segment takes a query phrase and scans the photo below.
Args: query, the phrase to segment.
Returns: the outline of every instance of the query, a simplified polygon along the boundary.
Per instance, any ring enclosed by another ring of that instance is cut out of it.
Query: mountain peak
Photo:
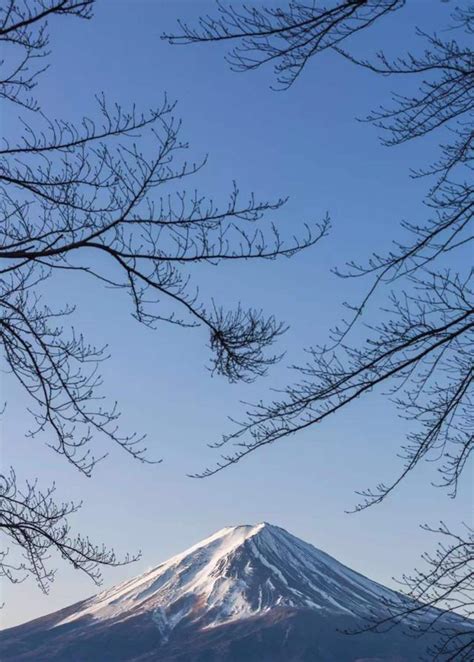
[[[208,544],[215,540],[222,538],[230,538],[234,540],[237,545],[240,540],[242,542],[265,531],[278,535],[278,532],[285,531],[281,528],[264,521],[254,524],[238,524],[225,527],[219,530],[210,536],[204,539],[189,549],[199,546],[203,546]]]
[[[216,539],[231,536],[239,537],[243,540],[255,535],[265,527],[271,527],[273,526],[265,522],[254,524],[238,524],[225,527],[219,530],[210,536],[197,543],[197,545],[202,546]]]
[[[284,529],[278,526],[265,521],[254,524],[239,524],[222,528],[207,538],[204,539],[184,552],[186,554],[193,549],[211,544],[220,539],[226,539],[232,542],[233,545],[237,546],[256,536],[271,536],[277,539],[286,539],[291,538],[298,541],[296,537],[289,533]]]

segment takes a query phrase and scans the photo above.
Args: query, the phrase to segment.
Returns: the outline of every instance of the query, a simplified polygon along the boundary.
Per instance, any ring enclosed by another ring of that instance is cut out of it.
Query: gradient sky
[[[317,427],[254,454],[233,468],[207,480],[191,480],[184,474],[198,470],[215,458],[205,444],[231,429],[226,417],[243,411],[239,401],[264,397],[271,387],[281,387],[293,377],[286,366],[303,359],[302,347],[323,342],[331,325],[340,319],[343,301],[358,295],[361,283],[337,280],[330,268],[388,247],[401,219],[424,219],[422,197],[426,184],[409,179],[409,166],[425,164],[436,152],[436,141],[426,140],[391,150],[380,146],[375,128],[355,121],[387,98],[396,81],[375,77],[327,53],[311,63],[299,81],[285,94],[270,91],[271,70],[232,75],[224,61],[221,47],[171,47],[159,39],[162,32],[174,30],[178,17],[188,20],[214,8],[213,2],[99,0],[92,22],[69,19],[51,21],[51,67],[42,77],[36,93],[46,114],[72,120],[94,112],[93,95],[103,91],[111,100],[146,108],[160,103],[165,92],[179,103],[176,112],[183,120],[183,139],[189,140],[191,160],[209,154],[209,164],[194,182],[187,183],[223,202],[235,178],[243,192],[254,191],[264,199],[290,195],[288,205],[274,217],[290,236],[302,221],[318,221],[329,211],[334,226],[330,236],[313,249],[288,260],[204,268],[197,274],[202,294],[230,307],[240,300],[284,319],[292,326],[281,344],[288,355],[268,376],[251,385],[229,385],[204,369],[208,359],[205,332],[161,326],[155,333],[131,319],[125,294],[104,289],[101,284],[71,277],[49,284],[51,301],[77,303],[74,324],[95,344],[109,343],[112,358],[102,369],[108,394],[121,402],[124,428],[149,432],[151,454],[164,460],[159,466],[141,466],[115,448],[88,480],[38,440],[25,439],[29,423],[26,398],[7,374],[2,376],[2,399],[9,402],[2,423],[2,463],[15,466],[19,480],[36,474],[44,486],[55,480],[59,498],[85,501],[83,508],[73,519],[74,528],[115,547],[118,553],[142,549],[142,559],[132,566],[104,571],[105,587],[140,573],[225,525],[266,521],[280,525],[373,579],[394,587],[392,578],[415,567],[423,550],[436,541],[418,528],[421,522],[468,520],[471,501],[466,480],[455,502],[429,485],[436,477],[433,465],[420,466],[385,503],[355,516],[344,513],[356,503],[355,491],[392,478],[402,463],[395,455],[407,429],[392,407],[376,394]],[[56,581],[47,597],[30,581],[18,586],[2,586],[2,626],[10,626],[70,604],[97,591],[86,577],[60,563]],[[451,3],[412,0],[405,9],[357,41],[366,53],[383,46],[391,53],[412,46],[417,23],[429,30],[445,24]],[[3,108],[2,125],[6,133],[16,125],[17,107]]]

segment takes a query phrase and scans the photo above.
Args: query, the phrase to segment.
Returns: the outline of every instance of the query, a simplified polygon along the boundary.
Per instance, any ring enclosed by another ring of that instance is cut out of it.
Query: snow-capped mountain
[[[90,617],[97,620],[122,619],[144,612],[151,613],[165,637],[183,619],[198,619],[203,627],[209,627],[258,614],[262,614],[278,606],[315,609],[344,614],[362,614],[377,607],[383,594],[388,599],[390,591],[352,571],[317,549],[277,527],[263,523],[255,526],[248,525],[225,528],[182,553],[137,578],[113,588],[91,599],[71,615],[60,621],[59,625]]]
[[[355,635],[342,634],[340,630],[357,628],[369,614],[385,614],[385,601],[394,599],[398,594],[360,575],[321,551],[276,526],[263,523],[225,528],[183,552],[138,577],[61,611],[0,633],[1,660],[69,661],[144,660],[216,661],[221,660],[270,662],[300,660],[323,660],[329,662],[377,660],[410,661],[418,659],[428,642],[410,639],[395,631],[384,635],[367,634]]]

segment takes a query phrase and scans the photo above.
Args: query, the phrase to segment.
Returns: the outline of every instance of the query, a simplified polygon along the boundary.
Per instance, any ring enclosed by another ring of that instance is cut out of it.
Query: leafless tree
[[[380,385],[390,386],[391,393],[403,412],[421,424],[410,438],[404,475],[432,450],[439,451],[443,481],[455,491],[458,479],[472,448],[472,332],[474,326],[470,266],[463,274],[457,269],[456,256],[472,239],[470,231],[473,204],[472,171],[472,127],[469,121],[473,108],[473,52],[455,42],[427,36],[427,43],[422,56],[411,55],[391,62],[381,53],[374,62],[359,60],[345,52],[355,63],[386,75],[424,75],[417,94],[413,96],[395,95],[393,107],[377,110],[367,119],[386,131],[385,144],[393,146],[421,137],[446,125],[452,140],[441,146],[440,159],[430,167],[413,172],[413,177],[432,177],[426,201],[431,214],[425,223],[402,223],[407,239],[396,243],[387,255],[373,254],[366,265],[353,262],[337,272],[342,278],[369,277],[373,280],[364,299],[356,304],[348,304],[351,314],[348,320],[334,330],[330,343],[323,347],[310,349],[311,360],[299,369],[304,378],[302,382],[288,388],[279,399],[268,404],[258,403],[235,433],[225,437],[218,447],[236,441],[238,449],[214,469],[206,471],[207,475],[237,461],[254,450],[316,423]],[[387,303],[376,322],[369,325],[367,341],[361,346],[349,344],[350,333],[363,316],[376,290],[389,285]],[[472,34],[474,8],[454,13],[454,26]],[[400,476],[391,487],[380,486],[374,493],[367,493],[361,508],[383,499],[399,481]],[[367,4],[373,9],[386,3],[342,3],[337,7]]]
[[[233,381],[250,381],[264,373],[279,355],[266,352],[286,327],[258,310],[237,309],[226,312],[209,298],[205,304],[191,275],[201,264],[218,265],[224,261],[242,261],[290,256],[318,241],[327,231],[327,221],[286,243],[273,223],[265,231],[261,223],[285,201],[258,201],[253,194],[244,199],[235,184],[225,205],[218,207],[212,200],[196,192],[190,195],[180,190],[181,182],[197,173],[206,163],[192,164],[183,157],[188,145],[179,139],[180,123],[174,118],[174,105],[165,99],[160,106],[145,112],[108,104],[103,97],[97,98],[98,116],[84,118],[79,124],[43,116],[32,93],[48,56],[47,19],[67,16],[91,19],[93,0],[10,0],[0,11],[0,40],[5,48],[0,93],[3,100],[24,108],[22,135],[4,139],[0,147],[0,335],[6,366],[31,398],[34,423],[30,436],[43,432],[50,435],[49,445],[87,476],[98,460],[91,446],[96,435],[102,435],[142,462],[151,462],[142,435],[121,432],[117,405],[106,406],[103,402],[98,364],[107,357],[106,348],[94,348],[76,330],[69,334],[63,328],[64,319],[75,309],[70,301],[58,310],[48,302],[44,282],[71,271],[129,295],[133,317],[150,328],[164,322],[184,327],[202,327],[207,331],[212,355],[210,370]],[[68,516],[76,510],[74,505],[56,505],[51,490],[39,491],[34,482],[21,491],[13,474],[2,477],[0,529],[26,556],[19,569],[33,574],[44,589],[54,575],[44,562],[51,547],[97,580],[99,564],[117,564],[114,554],[69,533]],[[12,579],[17,576],[4,555],[0,560],[4,575]]]
[[[241,9],[219,3],[216,17],[203,17],[196,28],[182,24],[178,35],[165,37],[173,43],[228,42],[237,44],[228,57],[232,67],[245,72],[270,62],[274,64],[279,88],[290,88],[311,58],[325,49],[375,73],[401,80],[418,80],[418,91],[394,93],[391,105],[383,105],[366,119],[383,131],[383,144],[393,147],[436,132],[440,137],[440,155],[432,165],[411,172],[414,178],[426,178],[429,183],[425,202],[430,213],[424,222],[403,222],[404,237],[386,254],[374,253],[365,264],[353,262],[336,271],[340,277],[371,279],[363,299],[347,305],[350,314],[332,333],[329,343],[310,349],[308,363],[297,368],[302,378],[282,391],[270,402],[260,401],[248,409],[246,418],[213,447],[230,448],[216,465],[196,475],[200,477],[212,475],[256,450],[317,424],[377,389],[386,394],[412,423],[402,454],[406,463],[392,481],[361,492],[357,511],[384,500],[421,461],[428,458],[438,464],[441,485],[453,496],[474,446],[474,365],[474,310],[471,261],[463,267],[462,255],[472,244],[473,188],[472,184],[474,85],[474,54],[471,47],[474,30],[474,6],[471,2],[453,11],[449,30],[442,37],[417,30],[424,50],[391,60],[384,52],[363,59],[351,52],[351,37],[404,6],[404,2],[346,0],[325,5],[292,1],[287,8],[245,6]],[[472,576],[472,537],[462,542],[444,527],[439,532],[451,538],[453,545],[428,558],[432,575],[417,574],[405,580],[405,589],[413,599],[426,599],[431,606],[450,608],[455,603],[456,610],[472,616],[471,601],[462,590],[451,603],[443,581],[452,576],[454,558],[457,572],[470,583]],[[471,659],[474,637],[472,629],[446,639],[445,659]],[[368,310],[376,292],[385,301],[375,318],[370,318]],[[353,341],[351,333],[365,323],[365,342]]]
[[[94,544],[86,537],[71,534],[69,516],[77,511],[81,505],[70,502],[60,504],[53,499],[54,486],[43,491],[34,483],[26,483],[22,489],[18,486],[15,473],[12,469],[9,475],[0,475],[0,518],[2,533],[22,552],[22,556],[11,561],[8,548],[0,551],[0,577],[6,578],[13,583],[17,583],[29,576],[33,576],[43,591],[47,592],[49,587],[55,576],[55,570],[50,564],[51,553],[54,552],[74,567],[83,571],[95,582],[99,583],[101,579],[99,569],[101,565],[118,566],[138,559],[139,555],[131,556],[127,555],[122,559],[118,559],[113,550]]]
[[[427,662],[442,660],[446,662],[467,662],[473,659],[474,643],[472,635],[472,624],[469,620],[474,616],[474,537],[472,528],[464,524],[459,532],[452,532],[444,522],[437,527],[433,528],[424,524],[423,529],[442,538],[433,554],[424,554],[422,559],[423,567],[414,571],[411,575],[406,575],[399,581],[403,594],[398,598],[390,599],[384,598],[382,606],[386,611],[386,617],[382,618],[374,613],[369,619],[369,624],[363,631],[373,630],[378,632],[390,630],[402,621],[408,635],[418,638],[432,632],[437,635],[427,651]],[[440,604],[444,605],[442,611],[438,608]],[[412,599],[407,602],[405,595]]]
[[[384,16],[400,8],[405,4],[405,0],[346,0],[325,5],[315,2],[290,1],[286,7],[263,6],[244,4],[238,8],[231,4],[217,0],[215,16],[202,16],[195,27],[179,20],[180,29],[177,34],[165,34],[164,38],[172,44],[190,44],[214,42],[236,42],[226,57],[233,71],[249,71],[270,63],[274,66],[277,89],[288,89],[301,74],[312,57],[328,49],[336,49],[356,33],[367,28]]]

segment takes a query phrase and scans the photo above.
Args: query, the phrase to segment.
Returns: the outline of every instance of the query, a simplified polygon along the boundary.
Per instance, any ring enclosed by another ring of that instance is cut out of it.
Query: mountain
[[[0,632],[1,661],[70,662],[144,661],[181,662],[410,662],[420,659],[430,640],[407,638],[399,627],[382,634],[365,633],[350,636],[341,631],[360,628],[368,614],[384,614],[384,600],[399,596],[392,591],[346,567],[328,555],[276,526],[263,523],[225,528],[176,556],[134,579],[52,614]]]

